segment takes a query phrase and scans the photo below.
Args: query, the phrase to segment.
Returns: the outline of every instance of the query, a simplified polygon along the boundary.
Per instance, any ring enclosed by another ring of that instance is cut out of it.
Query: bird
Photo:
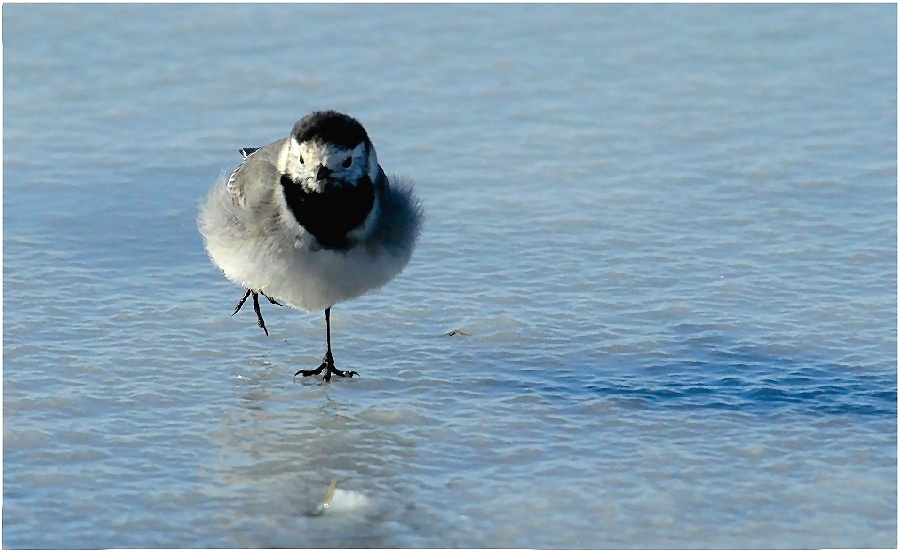
[[[226,179],[221,175],[199,207],[198,226],[208,256],[228,279],[246,289],[231,315],[236,314],[251,295],[259,326],[268,334],[259,304],[259,294],[275,304],[310,312],[324,310],[326,326],[326,353],[316,369],[298,370],[293,377],[322,376],[326,383],[334,376],[348,378],[360,375],[355,371],[336,368],[331,345],[331,307],[383,287],[406,267],[416,246],[425,213],[410,180],[387,176],[379,163],[374,146],[361,122],[349,115],[332,110],[311,112],[295,123],[289,135],[260,148],[241,147],[242,162]]]

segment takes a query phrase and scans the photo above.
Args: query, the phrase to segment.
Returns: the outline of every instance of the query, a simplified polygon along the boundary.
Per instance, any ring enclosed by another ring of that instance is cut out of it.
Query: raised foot
[[[272,304],[282,306],[281,304],[261,291],[254,291],[251,289],[246,289],[245,293],[236,305],[232,315],[233,316],[239,312],[246,301],[248,297],[252,295],[254,310],[258,319],[258,325],[265,333],[267,337],[269,334],[262,315],[259,303],[258,295],[261,294]]]
[[[324,379],[325,382],[330,382],[332,375],[336,375],[339,377],[351,378],[360,375],[356,372],[351,370],[345,371],[339,370],[335,367],[332,355],[329,351],[323,359],[322,363],[318,368],[311,370],[299,370],[294,375],[295,379],[298,375],[303,377],[318,376],[324,371],[325,372]]]

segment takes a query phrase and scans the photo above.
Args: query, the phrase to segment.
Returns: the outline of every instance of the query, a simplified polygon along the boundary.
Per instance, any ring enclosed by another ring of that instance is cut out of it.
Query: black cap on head
[[[366,131],[357,120],[347,115],[333,111],[321,111],[311,113],[300,120],[293,127],[292,134],[298,143],[302,143],[306,141],[315,140],[348,148],[352,148],[363,142],[369,140]]]

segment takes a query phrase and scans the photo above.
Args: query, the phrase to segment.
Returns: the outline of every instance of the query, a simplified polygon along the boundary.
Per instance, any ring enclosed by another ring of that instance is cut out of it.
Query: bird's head
[[[279,155],[277,167],[281,174],[281,183],[286,204],[297,222],[313,235],[322,247],[333,249],[345,249],[369,235],[379,214],[379,204],[375,191],[384,185],[385,176],[377,161],[374,148],[361,124],[350,116],[332,111],[311,113],[295,124]]]
[[[367,177],[373,182],[377,179],[379,171],[375,150],[365,130],[357,120],[347,115],[332,111],[311,113],[296,123],[279,156],[278,170],[307,193],[322,193],[337,188],[357,185]]]

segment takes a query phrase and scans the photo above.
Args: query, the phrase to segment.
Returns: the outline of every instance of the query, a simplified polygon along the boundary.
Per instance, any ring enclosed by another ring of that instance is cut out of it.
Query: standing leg
[[[330,307],[325,310],[326,330],[326,336],[327,348],[325,357],[326,361],[330,361],[333,366],[333,358],[331,348],[330,316]]]
[[[327,349],[321,365],[317,368],[313,370],[299,370],[293,376],[301,375],[306,377],[320,374],[324,370],[325,372],[324,381],[329,382],[333,373],[341,377],[351,377],[360,375],[354,371],[342,371],[335,368],[331,347],[330,318],[330,307],[325,310],[326,328],[326,335]]]

